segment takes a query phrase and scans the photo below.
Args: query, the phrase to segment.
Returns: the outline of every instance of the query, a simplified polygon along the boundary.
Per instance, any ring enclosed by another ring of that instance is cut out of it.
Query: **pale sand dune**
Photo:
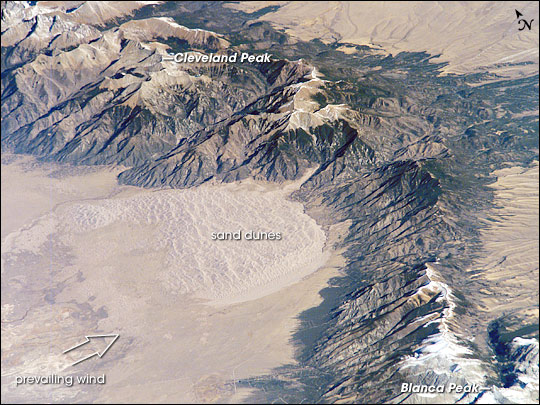
[[[324,42],[331,43],[335,41],[360,45],[366,45],[384,50],[394,55],[403,51],[414,52],[425,51],[432,55],[442,55],[435,61],[450,62],[443,72],[460,74],[487,70],[510,76],[528,75],[538,73],[538,16],[539,12],[538,3],[530,1],[516,2],[351,2],[345,1],[319,2],[243,2],[226,5],[249,13],[271,5],[279,5],[280,9],[262,15],[259,20],[269,21],[278,28],[283,29],[291,36],[304,40],[320,39]],[[514,9],[519,10],[527,20],[534,19],[532,31],[519,29]],[[512,66],[502,64],[534,62],[530,65]]]
[[[2,177],[15,179],[2,195],[6,216],[17,215],[27,202],[18,196],[22,189],[33,202],[22,226],[14,222],[3,241],[2,330],[2,399],[7,401],[47,399],[53,401],[86,401],[113,402],[186,402],[233,401],[246,396],[247,390],[236,387],[235,380],[269,372],[274,368],[294,361],[291,339],[300,312],[320,303],[319,292],[342,264],[342,258],[330,248],[343,230],[339,227],[330,228],[327,239],[299,205],[286,200],[285,196],[297,186],[293,182],[281,190],[276,186],[267,187],[258,182],[204,187],[193,190],[150,191],[132,187],[111,188],[108,169],[92,172],[98,186],[77,196],[77,176],[65,176],[68,186],[45,175],[50,171],[36,166],[2,165]],[[230,245],[230,255],[224,250],[211,252],[206,232],[202,232],[200,221],[210,230],[212,223],[232,221],[252,227],[258,225],[277,226],[289,231],[287,245],[274,252],[271,242],[251,249]],[[14,389],[14,375],[57,374],[87,374],[107,374],[107,384],[102,387],[84,387],[84,394],[77,387],[23,386]],[[229,301],[221,301],[222,306],[212,306],[185,293],[216,293],[215,285],[184,278],[189,264],[194,275],[206,270],[213,281],[228,281],[226,271],[245,270],[244,288]],[[61,354],[66,347],[77,343],[85,334],[99,333],[119,333],[121,337],[105,358],[85,362],[73,369],[69,366],[81,353]],[[322,268],[308,276],[291,261],[295,252],[308,260],[320,261],[309,272]],[[254,282],[257,270],[278,276],[270,280],[271,290]],[[224,267],[208,268],[217,257],[221,254]],[[222,204],[230,213],[219,219],[217,204]],[[69,189],[69,197],[50,191],[51,183],[58,190]],[[294,270],[295,277],[280,277],[280,270]],[[244,299],[251,301],[225,306],[228,302]],[[192,233],[197,231],[201,232],[198,246]],[[180,279],[189,289],[182,290]],[[198,247],[204,252],[196,258]],[[196,259],[203,260],[196,269]],[[188,221],[198,224],[197,230]],[[321,253],[326,239],[325,254]]]
[[[134,195],[63,206],[55,213],[66,245],[85,246],[83,264],[92,263],[97,256],[100,260],[96,267],[104,267],[119,261],[122,256],[128,258],[149,251],[162,252],[165,258],[161,270],[154,272],[154,277],[162,282],[167,289],[176,294],[192,293],[199,297],[226,303],[246,301],[277,290],[318,269],[327,257],[322,250],[325,240],[324,232],[303,211],[301,204],[289,202],[277,193],[240,190],[229,187],[212,186],[186,190],[143,191]],[[280,233],[281,240],[248,240],[246,235],[251,232]],[[242,240],[211,240],[212,232],[233,232],[240,236]],[[129,244],[122,238],[123,233],[132,236]],[[139,238],[133,237],[140,229],[144,230]],[[152,238],[147,238],[147,232],[152,228]]]

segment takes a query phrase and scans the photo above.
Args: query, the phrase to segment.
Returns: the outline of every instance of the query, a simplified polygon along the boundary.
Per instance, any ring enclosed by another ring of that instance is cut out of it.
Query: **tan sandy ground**
[[[293,37],[307,41],[318,38],[327,43],[338,42],[360,45],[366,45],[383,50],[394,55],[402,51],[413,52],[425,51],[432,55],[442,55],[435,61],[450,62],[443,72],[460,74],[481,71],[488,71],[514,77],[538,73],[538,34],[539,12],[538,3],[532,1],[510,2],[451,2],[431,1],[415,2],[379,1],[373,2],[333,1],[328,2],[250,1],[226,4],[226,6],[249,12],[253,12],[268,6],[280,5],[279,9],[262,15],[259,20],[269,21],[279,29],[283,29]],[[527,21],[534,19],[532,30],[520,30],[514,9],[519,10]],[[530,65],[512,66],[502,64],[534,62]],[[341,48],[347,53],[351,49]]]
[[[490,222],[482,236],[484,249],[482,253],[483,259],[478,262],[474,269],[482,269],[476,276],[489,282],[484,301],[485,308],[489,313],[502,315],[519,309],[521,315],[529,317],[532,323],[538,323],[539,289],[538,285],[539,275],[539,167],[537,162],[530,168],[514,167],[493,172],[499,178],[492,186],[495,190],[498,207],[495,218],[497,222]]]
[[[343,265],[343,259],[335,251],[324,267],[299,282],[262,298],[234,305],[216,307],[188,297],[169,293],[154,275],[163,271],[165,251],[128,248],[154,237],[155,226],[134,226],[120,223],[102,230],[70,238],[69,256],[57,258],[56,245],[40,251],[34,262],[25,262],[16,248],[6,251],[3,238],[3,291],[11,289],[10,303],[2,293],[2,401],[14,401],[153,402],[235,402],[247,396],[249,390],[236,387],[237,379],[264,374],[283,364],[293,362],[294,347],[290,341],[300,312],[320,303],[319,291],[326,286],[329,278],[338,275],[337,267]],[[105,168],[58,179],[47,177],[51,170],[31,166],[32,162],[25,158],[17,164],[2,165],[2,216],[10,220],[2,223],[2,235],[6,235],[33,221],[59,204],[90,199],[151,192],[131,187],[118,188],[114,181],[115,170]],[[82,375],[86,373],[94,375],[106,374],[107,384],[97,387],[14,386],[13,380],[16,375]],[[94,333],[120,333],[120,338],[103,359],[92,359],[70,368],[70,363],[91,352],[90,348],[62,355],[62,351],[80,341],[84,335]],[[329,231],[328,247],[343,230],[337,227]],[[17,307],[29,307],[25,314],[18,314]],[[46,298],[51,291],[57,292],[52,301]],[[261,185],[245,184],[247,190]],[[17,262],[10,262],[17,253]]]
[[[122,168],[103,168],[99,170],[88,170],[84,176],[71,176],[60,178],[44,176],[56,171],[58,166],[50,165],[42,165],[40,170],[31,170],[35,162],[33,158],[24,156],[17,156],[19,164],[6,166],[6,172],[2,173],[1,190],[1,235],[2,239],[7,235],[25,224],[49,211],[57,204],[80,199],[89,199],[113,192],[117,187],[116,177]]]

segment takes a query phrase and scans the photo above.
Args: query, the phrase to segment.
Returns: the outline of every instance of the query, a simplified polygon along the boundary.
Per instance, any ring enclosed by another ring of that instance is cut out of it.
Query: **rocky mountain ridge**
[[[526,166],[537,157],[538,120],[532,112],[538,107],[537,76],[508,81],[480,75],[438,77],[438,66],[425,54],[400,54],[392,58],[358,46],[356,55],[345,55],[328,44],[295,42],[245,13],[188,2],[175,10],[168,4],[145,6],[132,17],[116,17],[117,27],[101,21],[84,25],[65,11],[36,10],[13,2],[2,7],[2,146],[7,150],[76,165],[123,165],[120,183],[146,187],[192,188],[208,181],[229,182],[251,178],[278,183],[299,178],[310,168],[314,172],[293,197],[304,204],[307,212],[329,231],[339,225],[346,230],[334,248],[343,250],[347,261],[342,278],[334,280],[320,307],[303,315],[301,327],[294,338],[299,348],[298,363],[242,383],[263,388],[251,399],[265,403],[279,396],[292,402],[307,399],[316,402],[416,402],[422,397],[398,393],[401,382],[424,384],[476,382],[498,386],[505,401],[505,374],[496,368],[511,361],[513,374],[534,374],[534,367],[527,366],[538,352],[505,344],[505,358],[492,365],[487,323],[497,321],[485,316],[468,296],[481,285],[470,285],[462,270],[474,264],[480,246],[479,233],[494,202],[488,187],[491,171],[508,163]],[[266,51],[275,53],[271,64],[191,65],[162,60],[167,53],[188,50],[203,52]],[[475,403],[486,391],[461,400]],[[458,401],[458,396],[437,397],[441,401]],[[522,338],[538,339],[529,333]]]

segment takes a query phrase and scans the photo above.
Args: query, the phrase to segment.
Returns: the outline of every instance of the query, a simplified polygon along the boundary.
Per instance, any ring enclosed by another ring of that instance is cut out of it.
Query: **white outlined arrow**
[[[89,335],[85,336],[85,341],[74,346],[64,351],[63,350],[63,355],[86,344],[90,342],[94,338],[113,338],[112,340],[102,352],[98,351],[75,362],[70,366],[74,366],[97,355],[100,358],[102,358],[119,337],[119,334],[103,334],[101,335]]]

